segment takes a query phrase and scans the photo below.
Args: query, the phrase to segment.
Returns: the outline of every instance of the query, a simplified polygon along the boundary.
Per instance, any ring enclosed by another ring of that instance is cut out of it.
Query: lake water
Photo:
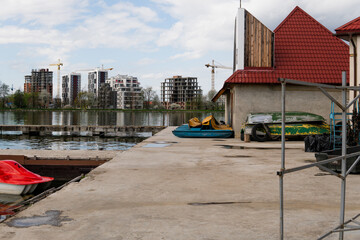
[[[124,112],[113,111],[2,111],[0,114],[0,124],[3,125],[84,125],[82,126],[91,125],[108,125],[127,126],[131,125],[142,126],[178,126],[187,122],[190,118],[197,117],[201,120],[212,113],[198,112],[138,112],[136,111],[132,112],[128,111]],[[224,120],[224,112],[216,112],[212,114],[218,120]]]
[[[0,125],[79,125],[83,126],[92,125],[96,125],[100,126],[105,125],[127,126],[131,125],[140,126],[178,126],[188,122],[188,120],[194,117],[202,119],[211,114],[203,112],[146,112],[128,111],[124,112],[116,111],[2,111],[0,114]],[[133,146],[145,138],[123,138],[77,137],[69,137],[57,136],[49,137],[17,136],[0,136],[0,149],[29,149],[64,150],[125,150]],[[217,120],[224,120],[224,112],[215,112],[213,114]]]

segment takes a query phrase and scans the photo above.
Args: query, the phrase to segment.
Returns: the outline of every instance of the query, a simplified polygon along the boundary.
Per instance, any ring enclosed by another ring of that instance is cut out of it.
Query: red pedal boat
[[[11,160],[2,160],[0,163],[0,194],[9,194],[18,195],[29,194],[33,192],[40,183],[50,182],[55,179],[48,177],[44,177],[34,173],[26,169],[20,164],[15,161]]]

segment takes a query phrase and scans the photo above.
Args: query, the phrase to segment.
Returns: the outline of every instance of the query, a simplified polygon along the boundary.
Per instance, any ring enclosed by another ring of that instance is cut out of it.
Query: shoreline
[[[108,112],[149,112],[166,113],[170,113],[175,112],[173,113],[182,112],[209,112],[207,113],[216,112],[225,112],[225,110],[170,110],[162,109],[164,110],[157,109],[159,110],[151,109],[14,109],[8,108],[10,109],[4,108],[6,109],[0,109],[0,112],[12,111],[17,112],[15,111],[22,112],[27,112],[42,111],[46,112],[47,111],[59,112],[63,111],[76,112],[88,112],[86,111],[92,112],[90,111],[97,112],[103,112],[101,111]]]
[[[109,150],[39,150],[19,149],[0,149],[0,155],[23,155],[29,157],[35,157],[33,156],[42,157],[61,157],[65,158],[68,156],[76,158],[76,157],[83,158],[97,158],[95,157],[104,158],[113,158],[127,150],[115,150],[117,151]]]

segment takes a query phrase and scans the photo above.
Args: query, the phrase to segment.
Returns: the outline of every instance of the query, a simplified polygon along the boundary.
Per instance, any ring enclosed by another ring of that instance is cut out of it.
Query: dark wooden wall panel
[[[245,67],[273,67],[273,34],[275,34],[248,12],[246,10],[245,19],[245,60],[244,58],[245,63]]]

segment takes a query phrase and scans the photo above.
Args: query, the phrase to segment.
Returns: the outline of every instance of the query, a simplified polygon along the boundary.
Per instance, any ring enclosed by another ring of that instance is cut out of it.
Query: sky
[[[204,67],[214,59],[216,64],[233,67],[233,36],[235,16],[241,0],[131,0],[0,0],[0,81],[7,84],[15,90],[19,89],[23,90],[24,76],[30,74],[32,69],[48,68],[54,72],[54,97],[57,90],[57,68],[48,65],[57,62],[59,58],[63,64],[61,75],[84,69],[92,69],[98,67],[115,68],[108,73],[110,77],[119,74],[130,75],[138,78],[142,87],[151,87],[160,94],[160,84],[164,79],[177,75],[188,77],[196,77],[205,95],[211,88],[211,69]],[[246,9],[270,29],[274,30],[296,6],[300,7],[331,31],[360,15],[360,7],[357,0],[345,0],[341,1],[329,0],[242,0],[242,7]],[[219,90],[227,78],[232,74],[232,70],[224,69],[217,69],[215,75],[215,89]],[[87,91],[87,72],[82,72],[82,89]]]

